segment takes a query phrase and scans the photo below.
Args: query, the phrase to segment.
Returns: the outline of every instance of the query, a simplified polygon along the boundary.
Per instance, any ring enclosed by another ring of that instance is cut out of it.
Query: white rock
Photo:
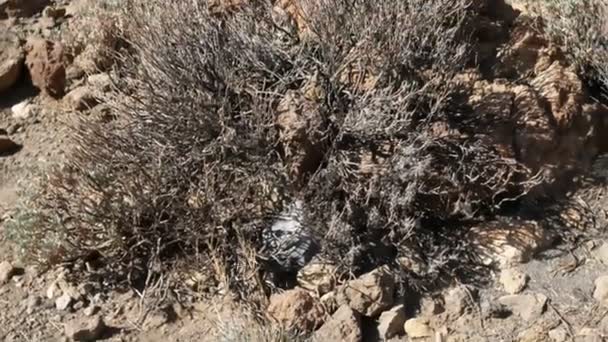
[[[63,294],[63,295],[57,298],[55,302],[56,308],[59,310],[67,310],[70,306],[73,300],[68,294]]]
[[[594,298],[598,301],[604,306],[608,306],[608,276],[601,276],[595,280],[595,287],[593,295]]]
[[[33,113],[33,106],[30,101],[31,100],[26,100],[12,106],[11,109],[12,117],[16,119],[25,119],[30,117]]]
[[[406,320],[405,309],[403,305],[397,305],[389,310],[382,313],[378,319],[378,327],[377,325],[378,335],[383,339],[389,339],[396,335],[402,334],[404,331],[404,324]]]
[[[5,262],[0,263],[0,285],[6,284],[15,274],[17,270],[16,269],[10,262],[6,261],[3,261]]]
[[[429,337],[433,336],[433,331],[429,325],[428,319],[422,318],[414,318],[406,321],[404,325],[404,330],[409,338],[420,338]]]
[[[103,333],[106,328],[106,326],[101,316],[96,316],[94,317],[83,317],[77,318],[70,322],[65,325],[65,333],[67,337],[73,340],[78,341],[94,341],[99,339]]]
[[[563,342],[567,341],[568,337],[568,333],[566,329],[562,327],[558,327],[549,331],[548,334],[549,338],[554,342]]]
[[[604,242],[595,252],[595,256],[605,265],[608,265],[608,243]]]
[[[509,295],[498,298],[498,302],[505,306],[514,313],[518,315],[522,318],[527,321],[534,319],[543,314],[546,308],[547,298],[544,294],[520,294],[518,295]]]
[[[512,294],[516,294],[521,292],[525,287],[527,283],[528,279],[526,274],[516,269],[510,268],[512,269],[506,269],[502,271],[500,277],[500,281],[503,287],[507,293]]]

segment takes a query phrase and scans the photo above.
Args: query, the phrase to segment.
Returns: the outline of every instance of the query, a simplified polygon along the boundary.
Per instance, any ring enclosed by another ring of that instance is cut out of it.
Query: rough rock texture
[[[339,308],[323,326],[313,334],[313,341],[336,341],[355,342],[362,341],[361,320],[360,314],[346,305],[344,305]]]
[[[101,316],[95,316],[93,317],[85,317],[77,318],[72,321],[67,323],[64,328],[66,336],[72,340],[77,341],[94,341],[99,339],[107,328]]]
[[[602,276],[598,278],[594,281],[595,287],[593,294],[593,297],[601,304],[605,306],[608,306],[608,276]]]
[[[300,288],[296,288],[282,293],[271,296],[269,305],[267,311],[269,316],[285,327],[302,331],[312,331],[323,323],[324,316],[324,311],[318,300],[314,298],[305,290]]]
[[[509,295],[498,298],[498,301],[514,313],[518,315],[522,318],[527,321],[534,319],[543,314],[546,308],[547,298],[544,294],[523,294],[521,295]]]
[[[368,317],[374,317],[378,315],[383,311],[391,307],[394,299],[393,294],[395,285],[393,277],[386,268],[382,267],[369,273],[363,275],[356,279],[349,282],[342,287],[338,296],[338,302],[341,304],[348,304],[351,308]]]
[[[21,75],[24,58],[23,52],[18,39],[16,37],[6,34],[8,35],[0,35],[0,93],[7,91],[18,81]]]
[[[430,337],[433,335],[433,331],[429,325],[429,320],[425,318],[413,318],[406,321],[404,325],[404,329],[407,336],[412,339],[417,338],[421,338]]]
[[[389,339],[404,332],[404,324],[406,320],[406,316],[405,309],[403,305],[399,305],[394,307],[389,310],[382,313],[378,319],[378,327],[377,325],[378,336],[382,339]]]
[[[5,262],[0,263],[0,285],[2,285],[8,282],[15,273],[16,272],[16,268],[9,262],[7,261],[3,261]]]
[[[525,288],[528,278],[526,274],[516,269],[506,269],[501,272],[500,277],[500,282],[507,293],[512,294],[516,294],[520,292]]]
[[[64,50],[62,44],[57,42],[52,42],[47,40],[34,38],[27,41],[25,46],[26,56],[26,65],[29,71],[33,85],[50,95],[54,97],[61,97],[64,93],[66,82],[66,73],[64,65]]]
[[[326,137],[326,123],[317,105],[299,92],[293,91],[287,93],[278,106],[277,125],[279,129],[281,142],[285,151],[285,155],[288,160],[290,171],[295,180],[299,180],[303,175],[314,172],[320,164],[323,157],[323,144]]]
[[[8,17],[27,17],[39,12],[46,6],[50,3],[50,0],[0,0],[0,19]]]

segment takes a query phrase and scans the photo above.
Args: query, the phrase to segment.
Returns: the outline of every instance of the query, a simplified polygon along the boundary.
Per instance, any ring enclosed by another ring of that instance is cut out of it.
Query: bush
[[[604,91],[608,91],[608,3],[600,0],[548,0],[539,5],[538,10],[544,20],[547,33],[559,42],[574,64],[580,68],[590,79],[594,83],[602,87]]]
[[[389,0],[380,2],[361,0],[311,0],[282,10],[262,1],[252,1],[231,12],[211,12],[204,1],[179,1],[168,7],[162,0],[130,0],[125,2],[121,36],[128,44],[118,68],[117,90],[108,99],[115,120],[107,124],[86,118],[77,130],[79,146],[67,168],[56,173],[39,202],[42,222],[31,235],[31,249],[39,261],[49,261],[48,236],[64,237],[52,250],[62,260],[102,258],[104,281],[114,284],[128,282],[139,286],[179,270],[208,272],[246,296],[261,285],[266,274],[274,272],[264,261],[275,259],[281,247],[270,246],[265,235],[275,218],[297,201],[303,202],[301,224],[320,247],[321,255],[358,274],[417,248],[436,264],[434,277],[443,269],[459,270],[463,262],[453,255],[466,252],[464,241],[451,238],[467,222],[493,213],[505,203],[523,195],[537,183],[530,171],[515,161],[504,158],[489,145],[476,138],[445,136],[434,133],[435,126],[455,120],[461,114],[455,103],[458,90],[451,78],[471,63],[469,26],[476,15],[464,0]]]

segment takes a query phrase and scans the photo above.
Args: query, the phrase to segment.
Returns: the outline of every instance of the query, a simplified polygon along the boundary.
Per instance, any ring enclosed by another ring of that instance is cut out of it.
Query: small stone
[[[568,337],[568,333],[566,329],[563,327],[559,327],[549,331],[548,334],[549,338],[554,342],[563,342],[567,341]]]
[[[107,328],[101,316],[95,316],[93,317],[83,317],[77,318],[70,322],[66,324],[64,328],[66,336],[71,339],[77,341],[93,341],[99,339]]]
[[[56,306],[57,309],[62,311],[68,309],[72,303],[73,299],[67,294],[63,294],[63,295],[57,298],[55,302]]]
[[[27,312],[28,314],[32,314],[37,307],[40,306],[41,302],[41,298],[38,296],[32,296],[28,297],[26,305],[27,307]]]
[[[451,315],[458,316],[462,315],[471,305],[471,297],[474,296],[473,290],[467,288],[463,286],[451,288],[444,296],[445,306],[445,310]]]
[[[512,312],[519,315],[522,318],[527,321],[532,320],[543,314],[546,308],[547,298],[544,294],[521,294],[519,295],[509,295],[498,298],[498,302],[504,305]]]
[[[83,314],[86,316],[92,316],[95,314],[99,311],[99,307],[94,305],[90,305],[83,310]]]
[[[601,276],[595,280],[595,287],[593,295],[594,298],[601,304],[605,306],[608,306],[608,276]]]
[[[60,294],[60,289],[57,283],[57,281],[54,281],[47,289],[46,294],[47,298],[52,300],[53,299]]]
[[[296,288],[279,294],[275,294],[271,296],[269,305],[267,309],[269,316],[273,318],[282,325],[288,328],[293,328],[302,331],[312,331],[322,324],[324,317],[324,311],[322,305],[304,289]]]
[[[25,119],[31,116],[32,114],[33,106],[31,105],[29,100],[25,100],[11,107],[12,117],[16,119]]]
[[[17,272],[17,268],[14,267],[10,262],[6,261],[0,263],[0,285],[3,285],[7,283]]]
[[[404,332],[403,328],[406,320],[405,309],[403,305],[399,305],[394,307],[389,310],[382,313],[378,319],[378,324],[377,328],[379,337],[382,339],[389,339]]]
[[[313,341],[334,341],[357,342],[362,341],[361,320],[360,314],[352,309],[347,305],[342,305],[321,328],[316,331],[313,336]]]
[[[595,252],[595,256],[605,265],[608,265],[608,243],[604,242]]]
[[[507,293],[512,294],[516,294],[521,292],[525,287],[527,283],[528,279],[526,274],[516,269],[506,269],[502,271],[500,277],[500,281],[503,287]]]
[[[338,296],[338,304],[347,304],[352,308],[367,317],[376,317],[383,311],[391,307],[394,299],[394,286],[395,288],[394,278],[386,267],[381,267],[358,278],[349,282],[340,289]]]
[[[429,337],[433,336],[433,331],[429,325],[428,319],[424,318],[414,318],[407,320],[404,324],[404,330],[409,338],[422,338]]]
[[[78,310],[79,310],[83,308],[84,304],[82,301],[76,301],[72,306],[73,309],[77,311]]]
[[[67,8],[47,6],[43,11],[43,16],[46,17],[50,18],[57,19],[64,17],[66,14],[66,9]]]

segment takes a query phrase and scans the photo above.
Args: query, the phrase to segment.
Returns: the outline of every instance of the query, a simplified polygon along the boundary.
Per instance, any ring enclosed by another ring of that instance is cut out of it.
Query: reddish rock
[[[64,65],[64,49],[61,43],[40,39],[29,39],[25,45],[26,57],[26,65],[29,71],[33,85],[42,91],[54,97],[61,97],[64,93],[66,82],[66,71]]]
[[[325,313],[322,306],[317,299],[313,298],[305,289],[297,288],[282,293],[273,295],[270,299],[270,303],[267,309],[269,316],[288,329],[294,329],[307,332],[312,331],[318,327],[323,323]]]

